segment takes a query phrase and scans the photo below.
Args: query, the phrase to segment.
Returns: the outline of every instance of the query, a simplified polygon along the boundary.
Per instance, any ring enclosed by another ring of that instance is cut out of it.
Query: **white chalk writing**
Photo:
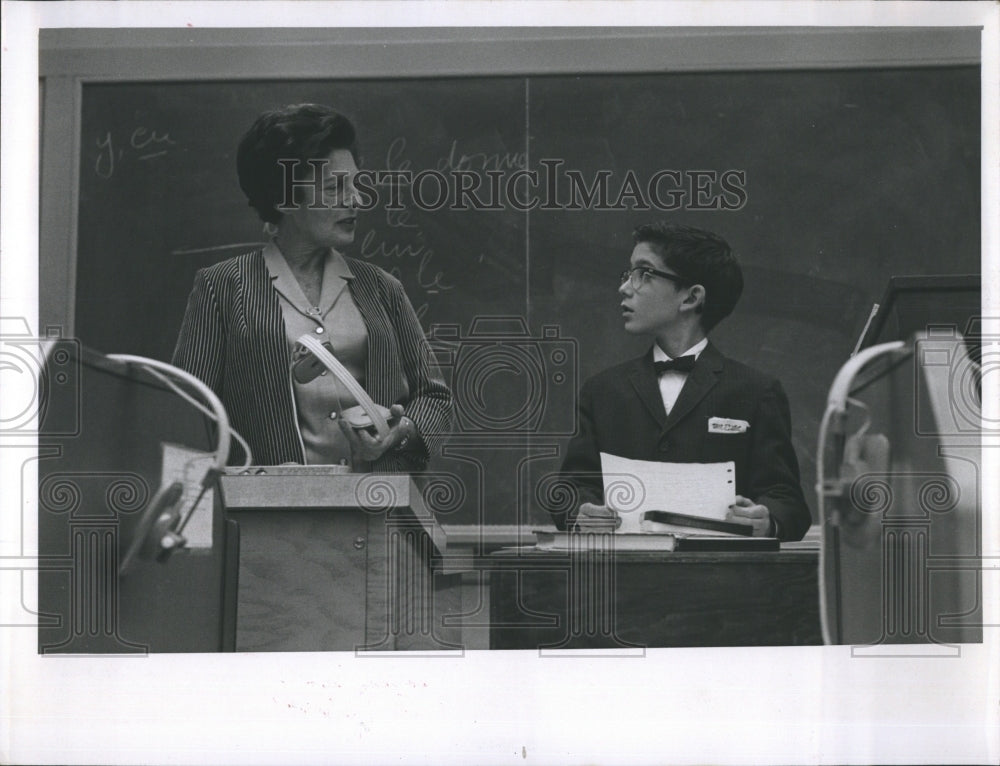
[[[500,152],[494,153],[474,152],[467,154],[458,150],[458,141],[454,140],[451,145],[448,154],[437,162],[437,169],[444,172],[452,170],[467,171],[481,171],[492,170],[501,171],[523,169],[527,167],[527,154],[523,152]]]
[[[137,126],[128,135],[124,142],[111,131],[107,131],[95,141],[96,149],[94,164],[94,172],[101,178],[110,179],[123,161],[133,159],[137,161],[146,161],[165,156],[176,143],[167,132],[162,132],[143,126]]]
[[[455,288],[435,262],[435,251],[426,242],[425,233],[411,209],[406,206],[405,196],[401,196],[385,209],[385,223],[389,230],[401,232],[406,238],[401,242],[388,241],[375,229],[368,230],[361,241],[360,255],[363,259],[376,261],[394,276],[413,286],[415,281],[416,293],[410,292],[418,318],[423,319],[429,309],[429,297]],[[406,137],[396,137],[389,143],[385,157],[385,169],[389,171],[412,171],[412,161],[406,157]]]

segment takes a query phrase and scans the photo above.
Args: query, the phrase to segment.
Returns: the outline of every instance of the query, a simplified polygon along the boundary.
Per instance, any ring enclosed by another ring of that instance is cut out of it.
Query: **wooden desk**
[[[818,549],[807,546],[803,549],[777,552],[696,553],[660,552],[568,553],[564,552],[504,551],[478,560],[478,566],[489,575],[490,649],[568,649],[601,648],[636,649],[646,647],[790,645],[821,644],[818,601]]]

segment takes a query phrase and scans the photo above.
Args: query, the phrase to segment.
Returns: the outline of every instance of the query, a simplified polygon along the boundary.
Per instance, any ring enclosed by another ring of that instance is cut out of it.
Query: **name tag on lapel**
[[[708,419],[708,433],[731,434],[745,433],[749,430],[750,425],[747,421],[739,419],[734,419],[715,417]]]

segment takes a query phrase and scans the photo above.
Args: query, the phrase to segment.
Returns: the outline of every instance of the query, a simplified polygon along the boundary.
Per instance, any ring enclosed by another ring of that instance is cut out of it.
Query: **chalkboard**
[[[427,330],[438,324],[469,353],[487,353],[496,336],[522,329],[538,378],[501,357],[458,384],[470,414],[434,470],[463,477],[437,498],[446,522],[530,523],[544,520],[533,501],[540,477],[556,469],[572,423],[575,390],[585,377],[642,351],[649,342],[624,335],[617,307],[617,276],[628,259],[634,225],[659,218],[701,226],[727,236],[741,257],[748,285],[737,311],[712,334],[724,353],[780,377],[791,399],[794,436],[807,497],[814,495],[816,431],[830,381],[853,347],[872,306],[893,274],[979,273],[980,145],[978,67],[904,69],[321,81],[88,83],[83,88],[75,332],[86,345],[102,350],[169,358],[196,269],[235,254],[263,239],[260,223],[237,187],[234,156],[237,139],[260,111],[292,102],[335,104],[357,124],[365,169],[495,171],[505,184],[521,169],[552,170],[562,179],[554,197],[531,209],[420,209],[406,193],[402,212],[380,206],[364,214],[352,252],[399,275]],[[660,188],[677,192],[644,210],[626,195],[620,207],[568,209],[567,169],[589,182],[607,171],[612,204],[632,172],[641,191],[657,171],[671,171]]]

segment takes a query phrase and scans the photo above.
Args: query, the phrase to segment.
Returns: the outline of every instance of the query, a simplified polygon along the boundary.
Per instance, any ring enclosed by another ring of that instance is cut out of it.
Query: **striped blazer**
[[[280,306],[260,248],[197,271],[173,357],[173,364],[198,377],[214,390],[225,406],[232,425],[249,443],[255,464],[305,463],[304,448],[298,427],[290,373],[291,355]],[[432,353],[416,315],[399,281],[377,266],[351,258],[346,259],[356,278],[349,280],[349,289],[368,331],[366,391],[375,403],[387,407],[400,402],[422,438],[411,440],[412,447],[401,453],[389,450],[371,466],[374,471],[421,471],[451,425],[452,395],[434,366]],[[400,384],[405,379],[409,393]]]

